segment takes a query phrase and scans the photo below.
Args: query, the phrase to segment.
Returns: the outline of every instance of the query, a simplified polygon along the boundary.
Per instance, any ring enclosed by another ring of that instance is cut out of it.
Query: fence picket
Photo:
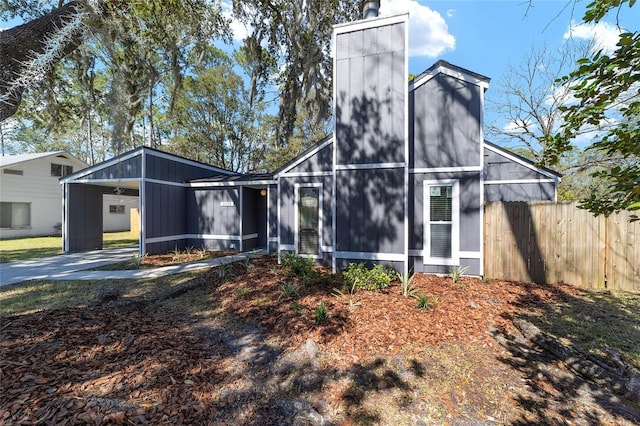
[[[523,281],[534,281],[542,283],[563,282],[590,289],[610,289],[640,292],[640,238],[640,222],[629,223],[630,212],[623,212],[607,217],[595,217],[588,212],[577,208],[577,203],[517,202],[486,203],[484,214],[484,272],[486,277]]]

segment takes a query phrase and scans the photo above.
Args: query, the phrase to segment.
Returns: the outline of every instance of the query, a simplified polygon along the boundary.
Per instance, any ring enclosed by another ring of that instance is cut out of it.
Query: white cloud
[[[242,43],[243,40],[250,35],[250,29],[244,24],[234,17],[233,12],[233,6],[231,1],[223,1],[222,4],[223,16],[230,21],[230,26],[232,33],[232,38],[233,42],[238,43]]]
[[[447,15],[447,17],[452,18],[456,12],[456,10],[454,9],[448,9],[446,13]]]
[[[443,17],[437,12],[419,3],[415,0],[385,0],[381,2],[380,15],[387,16],[409,11],[409,56],[418,56],[437,57],[447,50],[453,50],[455,47],[455,37],[449,33],[447,24]]]
[[[623,31],[616,26],[606,22],[600,22],[596,24],[580,24],[572,23],[565,33],[564,35],[564,39],[572,38],[581,39],[589,41],[593,40],[592,54],[602,49],[605,53],[610,53],[616,50],[616,44],[619,40],[619,36]]]

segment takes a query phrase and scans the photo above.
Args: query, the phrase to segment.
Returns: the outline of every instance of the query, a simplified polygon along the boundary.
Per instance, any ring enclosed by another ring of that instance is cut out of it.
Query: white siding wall
[[[103,195],[103,232],[124,231],[130,229],[130,220],[131,208],[137,208],[139,204],[138,197],[132,196],[120,196],[107,194],[109,195]],[[124,214],[114,213],[110,213],[110,205],[120,205],[124,206]]]
[[[17,175],[5,174],[3,168],[0,172],[0,202],[17,202],[30,203],[31,224],[30,228],[16,229],[0,229],[0,239],[33,236],[52,235],[56,232],[54,226],[62,222],[62,187],[59,183],[59,177],[51,176],[51,163],[73,166],[73,172],[86,167],[80,163],[69,159],[53,156],[34,160],[5,167],[9,169],[23,171],[23,175]]]

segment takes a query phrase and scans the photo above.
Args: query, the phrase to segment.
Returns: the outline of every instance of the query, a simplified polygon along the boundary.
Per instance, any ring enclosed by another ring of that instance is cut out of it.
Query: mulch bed
[[[300,389],[283,391],[278,387],[285,378],[274,374],[270,363],[253,365],[237,356],[228,343],[230,335],[242,339],[243,330],[252,330],[259,338],[248,342],[255,349],[267,344],[276,356],[297,351],[312,339],[319,351],[317,370],[336,379],[321,378],[320,385],[303,395],[330,402],[325,414],[347,424],[390,422],[363,409],[362,396],[353,382],[376,392],[403,391],[403,409],[422,418],[434,418],[424,404],[436,402],[412,400],[419,382],[416,376],[413,387],[378,368],[386,362],[415,362],[423,352],[438,348],[448,352],[450,346],[483,348],[490,363],[475,366],[470,380],[487,381],[506,388],[499,410],[504,416],[494,422],[537,421],[561,422],[562,414],[528,413],[516,397],[526,391],[520,371],[497,360],[505,355],[488,333],[491,327],[513,332],[512,319],[523,306],[556,303],[580,291],[570,286],[543,286],[494,281],[489,283],[463,276],[455,285],[449,277],[418,275],[415,281],[416,291],[438,298],[432,310],[417,309],[415,299],[403,297],[397,284],[379,292],[358,291],[351,298],[334,296],[332,286],[306,287],[298,282],[298,296],[283,298],[281,292],[283,283],[296,280],[274,265],[274,257],[255,259],[247,270],[242,264],[234,265],[236,279],[223,283],[213,269],[202,276],[221,315],[208,321],[188,316],[166,305],[149,305],[139,310],[130,305],[106,305],[68,308],[3,318],[0,327],[0,424],[109,424],[136,423],[173,424],[290,424],[292,415],[288,399],[299,397]],[[452,418],[478,422],[489,397],[470,387],[465,378],[456,390],[439,393],[436,401]],[[313,312],[321,302],[328,308],[327,320],[318,324]],[[438,370],[420,374],[443,374]],[[461,409],[478,404],[476,409]]]

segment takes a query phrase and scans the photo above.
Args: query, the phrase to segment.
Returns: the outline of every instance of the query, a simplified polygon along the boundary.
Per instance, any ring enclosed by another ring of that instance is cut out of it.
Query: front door
[[[299,187],[299,194],[298,215],[299,219],[298,240],[298,253],[317,256],[319,252],[319,202],[320,188],[316,187]]]

